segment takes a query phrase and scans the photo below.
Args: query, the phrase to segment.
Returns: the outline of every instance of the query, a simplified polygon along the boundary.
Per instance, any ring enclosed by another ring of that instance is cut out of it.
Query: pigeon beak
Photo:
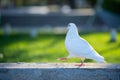
[[[67,32],[69,30],[70,26],[68,26],[67,28]]]
[[[69,27],[67,27],[66,29],[68,32],[69,28]]]

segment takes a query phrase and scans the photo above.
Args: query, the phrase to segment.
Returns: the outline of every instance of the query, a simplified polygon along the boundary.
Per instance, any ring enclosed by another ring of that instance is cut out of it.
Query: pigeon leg
[[[84,62],[85,58],[81,58],[82,61],[81,64],[77,64],[74,66],[79,66],[80,67],[84,65]]]
[[[68,60],[68,58],[59,58],[56,60]]]

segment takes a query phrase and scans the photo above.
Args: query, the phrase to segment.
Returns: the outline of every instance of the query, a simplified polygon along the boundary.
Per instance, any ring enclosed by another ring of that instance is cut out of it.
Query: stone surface
[[[0,63],[0,80],[120,80],[120,64],[98,64],[86,63],[85,66],[81,67],[73,66],[77,63]]]

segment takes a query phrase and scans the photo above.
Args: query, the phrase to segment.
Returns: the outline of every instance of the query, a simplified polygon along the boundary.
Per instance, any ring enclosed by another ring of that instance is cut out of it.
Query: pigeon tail
[[[92,59],[99,63],[106,63],[103,56],[99,55],[96,51],[93,51],[94,55]]]
[[[103,57],[101,56],[100,56],[95,59],[94,60],[99,63],[106,63]]]
[[[97,61],[95,62],[102,63],[107,63],[103,60],[105,59],[98,59],[94,61]]]

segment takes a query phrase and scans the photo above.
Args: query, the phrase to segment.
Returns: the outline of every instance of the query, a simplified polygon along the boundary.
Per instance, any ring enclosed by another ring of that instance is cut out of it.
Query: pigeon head
[[[67,29],[68,27],[68,30],[72,29],[73,30],[77,30],[77,28],[75,24],[73,23],[69,23]]]
[[[69,23],[67,29],[68,29],[67,33],[68,37],[69,35],[71,39],[71,36],[73,38],[77,36],[78,36],[78,31],[76,25],[73,23]]]
[[[69,23],[67,28],[69,32],[70,31],[76,31],[74,32],[78,31],[76,25],[73,23]]]

